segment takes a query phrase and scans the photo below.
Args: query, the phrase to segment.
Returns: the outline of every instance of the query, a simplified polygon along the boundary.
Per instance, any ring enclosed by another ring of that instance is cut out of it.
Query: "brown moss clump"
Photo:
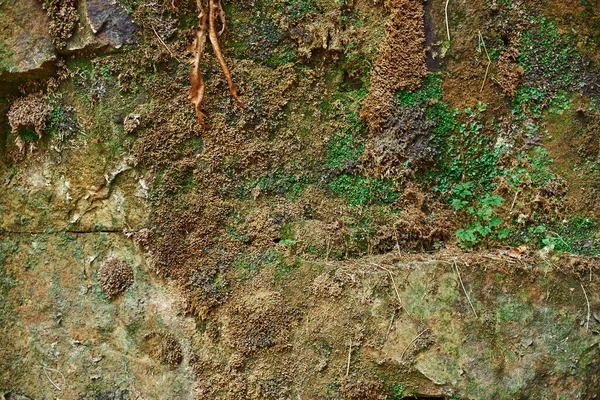
[[[245,358],[242,354],[238,353],[233,353],[235,354],[232,354],[228,361],[228,366],[232,369],[238,369],[242,368],[245,362]]]
[[[497,77],[497,81],[504,93],[511,98],[515,95],[517,89],[521,83],[523,76],[523,69],[518,64],[518,58],[520,54],[519,50],[513,47],[511,47],[502,52],[498,60],[499,66],[499,71]]]
[[[315,296],[328,297],[339,297],[342,293],[344,287],[344,283],[340,276],[336,276],[332,277],[327,273],[323,273],[315,278],[311,286],[311,293]]]
[[[71,38],[73,30],[79,19],[77,11],[78,1],[76,0],[44,0],[44,7],[50,20],[49,28],[49,32],[56,46],[60,49],[66,47],[66,41]]]
[[[354,375],[346,377],[345,376],[342,387],[342,391],[345,399],[359,399],[363,400],[367,399],[376,400],[380,399],[382,400],[386,398],[384,395],[381,395],[382,384],[377,381],[367,380],[362,378],[358,378]]]
[[[415,164],[431,161],[434,155],[434,150],[431,142],[433,135],[433,123],[425,120],[423,111],[418,106],[399,106],[393,108],[384,125],[383,131],[373,137],[371,153],[373,158],[372,162],[376,168],[379,175],[398,175],[403,169],[403,162],[409,160]]]
[[[140,119],[140,114],[131,114],[127,116],[126,116],[123,121],[125,132],[129,134],[134,132],[140,125],[141,124]]]
[[[268,299],[260,297],[249,299],[242,304],[238,304],[232,308],[232,317],[230,327],[236,350],[243,355],[256,351],[272,347],[281,350],[287,346],[291,338],[291,329],[295,321],[300,315],[300,310],[288,307],[280,295],[272,294]]]
[[[156,354],[158,360],[162,363],[169,366],[174,367],[180,364],[183,359],[183,354],[182,349],[180,345],[174,336],[170,334],[165,334],[167,335],[163,335],[160,345]]]
[[[24,143],[18,133],[21,128],[34,128],[39,139],[43,136],[50,112],[50,108],[45,98],[39,94],[20,98],[15,101],[10,108],[8,114],[9,123],[13,134],[17,135],[16,139],[16,143],[21,152],[24,148]]]
[[[98,281],[103,291],[108,298],[113,298],[127,290],[134,283],[134,272],[132,267],[130,264],[115,258],[111,258],[104,262],[99,271]]]
[[[163,333],[153,332],[145,335],[145,351],[154,358],[164,365],[174,368],[181,364],[183,360],[183,351],[181,346],[175,337],[175,336],[169,333]]]
[[[375,65],[371,73],[371,84],[368,94],[364,100],[361,113],[368,125],[371,133],[381,131],[393,107],[393,94],[399,90],[413,90],[420,86],[422,78],[427,74],[424,26],[424,15],[423,2],[419,0],[386,0],[385,4],[390,13],[390,18],[386,25],[386,36],[378,51]]]
[[[600,155],[600,113],[593,113],[589,115],[586,115],[583,120],[585,123],[585,129],[581,137],[575,137],[572,146],[576,148],[579,156],[585,158],[597,159]]]

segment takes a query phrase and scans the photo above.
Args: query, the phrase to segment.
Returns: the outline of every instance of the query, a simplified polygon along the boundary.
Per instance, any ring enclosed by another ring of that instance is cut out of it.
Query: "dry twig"
[[[451,41],[449,26],[448,17],[448,8],[449,0],[446,0],[445,7],[445,19],[447,34],[448,41]]]
[[[401,361],[404,359],[405,352],[406,353],[410,347],[414,344],[416,340],[429,330],[429,328],[426,328],[414,338],[404,350],[400,358],[400,362]]]
[[[66,380],[64,376],[59,370],[53,368],[45,367],[47,366],[42,366],[42,369],[45,375],[51,384],[59,391],[63,390],[50,378],[50,377],[47,372],[47,370],[56,372],[61,375],[61,376],[63,380],[63,386],[65,385],[66,381]]]
[[[389,334],[392,328],[395,317],[395,311],[392,315],[389,326],[386,333],[384,342],[387,342],[387,340],[389,336]]]
[[[457,264],[455,260],[453,264],[457,274],[462,288],[466,296],[471,308],[474,313],[475,317],[478,318],[477,314],[469,296],[467,292],[463,283],[461,275]]]
[[[581,287],[583,291],[586,300],[587,306],[587,315],[586,326],[586,330],[589,330],[589,326],[590,316],[591,315],[589,299],[588,298],[584,285],[580,282]]]
[[[349,348],[347,364],[346,375],[347,377],[349,374],[351,359],[352,346],[352,342],[350,341]]]
[[[160,42],[175,60],[176,60],[180,63],[182,62],[171,50],[159,35],[156,30],[153,24],[150,21],[150,25],[153,31]]]
[[[484,89],[484,88],[487,78],[489,71],[490,66],[492,62],[486,47],[481,31],[478,31],[479,39],[479,44],[481,48],[482,46],[484,50],[488,61],[484,78],[480,91],[481,93]],[[516,200],[516,195],[515,198]],[[511,209],[512,211],[512,206]]]
[[[389,274],[392,284],[396,294],[401,307],[404,308],[403,303],[396,286],[395,281],[391,272],[391,271],[387,269],[382,266],[373,263],[372,265],[373,265],[385,271]]]

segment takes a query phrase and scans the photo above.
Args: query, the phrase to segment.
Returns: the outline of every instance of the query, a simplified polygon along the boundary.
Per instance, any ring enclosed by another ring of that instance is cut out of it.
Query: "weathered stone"
[[[24,79],[34,79],[44,77],[52,73],[56,52],[48,31],[49,21],[40,3],[36,0],[8,0],[0,4],[0,81],[14,81]]]
[[[73,37],[68,42],[66,47],[63,51],[66,53],[72,53],[80,51],[108,51],[122,48],[125,45],[131,45],[136,43],[137,39],[135,35],[136,26],[124,6],[118,0],[88,0],[80,2],[80,20],[84,22],[75,30]]]

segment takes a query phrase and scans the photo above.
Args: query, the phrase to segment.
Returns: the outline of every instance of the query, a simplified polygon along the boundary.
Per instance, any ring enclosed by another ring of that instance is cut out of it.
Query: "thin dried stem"
[[[463,283],[461,275],[457,264],[455,260],[454,263],[454,267],[458,276],[462,289],[466,296],[470,306],[476,318],[478,318],[477,314],[469,296],[467,292]]]
[[[44,366],[42,366],[42,369],[45,375],[51,384],[59,391],[62,391],[61,387],[56,384],[50,377],[47,372],[48,371],[52,371],[58,373],[62,377],[63,383],[63,387],[65,386],[66,380],[64,376],[59,370],[52,368]]]
[[[391,271],[378,264],[373,263],[371,264],[383,270],[388,273],[390,278],[395,292],[401,308],[404,308],[402,300],[400,296],[392,274]]]
[[[349,347],[347,363],[346,374],[346,378],[349,374],[351,361],[352,345],[352,342],[350,342]]]
[[[416,341],[420,337],[430,329],[428,328],[426,328],[414,338],[404,350],[401,355],[400,360],[403,361],[404,357],[404,356],[408,350]]]
[[[481,34],[481,31],[478,32],[479,38],[479,44],[481,48],[482,46],[484,50],[488,61],[487,65],[483,82],[481,87],[480,92],[483,92],[491,64],[492,61],[487,50],[482,33]]]
[[[181,63],[181,61],[171,50],[163,40],[157,32],[153,24],[150,21],[150,25],[153,31],[160,42],[170,54],[174,59]]]
[[[445,7],[445,20],[447,33],[447,37],[448,41],[451,41],[450,31],[449,29],[448,12],[448,8],[449,0],[446,0]]]
[[[386,333],[385,338],[385,342],[387,342],[387,340],[391,331],[395,317],[395,311],[392,315],[389,326]]]
[[[587,314],[586,327],[586,331],[589,330],[589,325],[590,317],[591,313],[589,300],[584,286],[583,283],[580,282],[581,287],[583,291],[586,300],[587,306]]]

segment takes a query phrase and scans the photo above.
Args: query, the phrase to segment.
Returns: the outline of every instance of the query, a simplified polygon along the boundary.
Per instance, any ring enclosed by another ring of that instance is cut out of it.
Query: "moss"
[[[0,41],[0,75],[6,72],[12,72],[16,71],[17,67],[13,60],[13,53],[11,49],[7,47],[2,43]]]
[[[280,236],[280,242],[287,242],[294,241],[295,239],[295,232],[294,225],[290,224],[286,224],[282,226]]]
[[[428,74],[422,81],[420,89],[415,91],[399,91],[396,95],[398,104],[411,106],[415,105],[424,108],[442,99],[444,93],[441,86],[442,82],[442,78],[435,74]]]
[[[332,180],[329,184],[329,188],[334,194],[347,198],[350,205],[356,206],[377,203],[391,203],[399,197],[399,194],[393,186],[392,181],[388,179],[377,179],[360,176],[340,175]]]
[[[328,155],[326,161],[326,165],[331,168],[342,169],[354,166],[358,163],[365,149],[364,144],[364,140],[350,133],[342,134],[334,133],[329,140],[327,146]]]
[[[130,264],[122,260],[112,258],[105,261],[98,272],[98,281],[103,291],[107,298],[111,299],[126,291],[134,283],[134,271]]]
[[[17,326],[17,315],[14,310],[13,296],[10,293],[13,288],[17,287],[18,283],[8,272],[6,268],[10,258],[14,256],[18,253],[20,247],[18,241],[10,240],[0,239],[0,372],[0,379],[8,379],[8,383],[12,379],[17,379],[19,375],[18,369],[21,363],[22,358],[14,350],[14,344],[12,339],[11,327]]]
[[[281,253],[275,252],[276,257],[274,261],[275,271],[274,275],[275,279],[280,279],[290,277],[293,273],[293,272],[299,268],[301,264],[301,260],[299,257],[291,256],[291,257]]]
[[[83,72],[88,79],[91,78],[94,70],[92,63],[89,59],[81,58],[70,58],[65,63],[66,67],[71,71],[78,74]]]

